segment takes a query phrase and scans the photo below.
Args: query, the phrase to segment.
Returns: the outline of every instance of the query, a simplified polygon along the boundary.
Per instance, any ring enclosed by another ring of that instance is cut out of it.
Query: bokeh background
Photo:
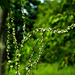
[[[44,46],[42,55],[39,62],[35,67],[34,65],[34,75],[75,75],[75,43],[75,28],[72,28],[74,29],[68,31],[68,33],[64,33],[59,34],[55,33],[56,34],[49,32],[45,32],[44,35]],[[75,24],[75,0],[22,0],[24,5],[25,18],[26,22],[26,36],[27,34],[27,33],[35,29],[40,27],[47,28],[51,27],[52,28],[56,27],[56,29],[64,29],[73,24],[74,22]],[[19,45],[22,39],[23,29],[22,31],[23,25],[23,21],[22,17],[21,8],[20,0],[10,0],[10,6],[13,11],[14,20],[16,31],[16,37],[18,41],[18,43]],[[36,42],[37,38],[39,37],[41,33],[38,32],[35,36],[34,34],[27,42],[25,42],[23,49],[19,48],[21,55],[19,63],[20,63],[20,67],[19,69],[21,73],[21,75],[25,75],[26,72],[24,68],[28,62],[29,58],[30,58],[31,50],[33,46]],[[10,54],[11,60],[14,62],[12,63],[14,66],[15,52],[14,45],[12,43],[12,36],[10,33],[10,46],[11,44]],[[6,69],[5,75],[15,75],[15,71],[13,67],[13,69],[10,69],[8,65],[6,65]],[[38,42],[38,45],[36,45],[34,57],[33,56],[34,60],[37,56],[38,54],[38,49],[40,46]],[[7,31],[7,26],[6,24],[5,31],[6,31]],[[5,37],[7,36],[7,33],[5,32]],[[5,42],[6,42],[7,38],[5,38]],[[12,29],[11,32],[12,34]],[[7,63],[6,61],[5,63]],[[7,24],[7,21],[6,22]],[[22,69],[24,70],[21,70]]]

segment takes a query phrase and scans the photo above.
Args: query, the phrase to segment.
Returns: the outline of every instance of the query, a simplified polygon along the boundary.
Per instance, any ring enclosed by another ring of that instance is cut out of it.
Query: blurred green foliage
[[[45,63],[41,63],[36,66],[38,67],[35,67],[34,74],[35,75],[75,75],[75,64],[74,66],[66,67],[68,68],[64,67],[63,69],[59,70],[58,69],[59,64],[57,63],[53,64]],[[6,70],[6,75],[11,75],[9,74],[14,75],[15,74],[15,70],[13,69],[12,68],[9,72],[7,71]],[[25,75],[25,70],[20,70],[21,74],[21,75]],[[20,68],[21,69],[25,66],[22,64]]]
[[[75,75],[74,68],[75,68],[75,64],[74,66],[66,67],[68,68],[64,67],[63,69],[59,70],[58,69],[58,63],[50,64],[46,63],[42,63],[38,65],[38,66],[34,71],[34,75]]]
[[[47,28],[49,27],[54,28],[55,26],[55,29],[64,29],[68,26],[69,26],[73,23],[75,23],[75,8],[74,10],[75,5],[75,1],[73,0],[69,1],[71,0],[63,0],[57,1],[59,0],[54,0],[52,1],[48,0],[46,1],[40,5],[39,5],[38,9],[38,13],[39,13],[37,16],[37,20],[35,22],[34,27],[33,29],[41,27]],[[44,51],[41,59],[43,62],[47,62],[52,63],[58,61],[60,61],[62,64],[64,60],[65,64],[67,63],[65,62],[68,61],[68,65],[71,65],[75,63],[75,46],[74,44],[75,40],[74,35],[75,37],[75,27],[74,29],[69,31],[68,33],[62,34],[56,34],[49,32],[45,32],[44,37],[44,42],[45,40],[44,44],[45,43],[44,47]],[[66,61],[66,57],[68,57],[68,58]]]
[[[68,26],[69,26],[74,23],[75,23],[75,0],[44,0],[44,3],[41,3],[40,0],[23,0],[24,7],[25,13],[26,19],[25,17],[26,23],[26,34],[25,34],[26,36],[28,31],[29,32],[34,29],[41,27],[45,28],[49,28],[49,27],[53,28],[55,27],[57,29],[64,29]],[[59,61],[61,65],[62,68],[66,63],[66,61],[68,61],[67,65],[73,65],[75,62],[75,36],[74,38],[75,34],[75,27],[72,31],[71,29],[68,33],[62,34],[64,33],[60,34],[55,33],[57,34],[55,34],[51,32],[45,32],[44,35],[44,46],[43,53],[41,57],[41,60],[39,61],[44,62],[53,63]],[[10,6],[13,11],[14,20],[16,31],[16,35],[18,42],[19,47],[20,47],[20,43],[22,39],[23,29],[22,31],[23,26],[23,22],[21,12],[21,5],[19,0],[10,0]],[[32,36],[27,42],[25,42],[24,46],[21,50],[21,48],[19,48],[21,55],[20,60],[20,64],[24,64],[25,65],[21,65],[23,69],[26,65],[26,62],[27,64],[30,57],[31,51],[31,50],[36,41],[36,40],[41,34],[42,33],[37,33],[37,34]],[[12,35],[10,35],[10,43],[11,45],[10,56],[13,61],[12,65],[13,63],[14,65],[14,60],[15,52],[14,45],[12,43]],[[40,47],[40,43],[38,43],[35,49],[35,53],[34,58],[36,58],[38,53],[38,48]],[[2,7],[6,7],[5,4],[0,4]],[[5,27],[6,31],[7,31],[7,26]],[[9,71],[9,75],[11,72],[13,73],[13,71],[10,72]],[[12,33],[12,30],[9,31]],[[7,33],[5,32],[6,34],[5,35],[7,36]],[[8,66],[7,71],[9,68]],[[23,72],[25,73],[24,69]],[[5,40],[7,40],[6,37]],[[69,57],[68,58],[68,59],[65,58]],[[6,4],[8,5],[7,2]],[[6,75],[8,74],[7,72]],[[13,75],[15,74],[11,74]]]

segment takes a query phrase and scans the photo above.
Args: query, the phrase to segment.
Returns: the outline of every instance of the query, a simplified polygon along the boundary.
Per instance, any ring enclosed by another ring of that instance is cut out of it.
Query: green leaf
[[[68,19],[68,23],[69,22],[73,19],[73,15],[70,15]]]

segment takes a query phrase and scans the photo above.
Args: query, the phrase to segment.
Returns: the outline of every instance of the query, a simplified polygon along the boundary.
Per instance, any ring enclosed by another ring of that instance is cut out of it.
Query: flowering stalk
[[[18,48],[17,40],[15,34],[15,26],[13,20],[14,22],[13,13],[11,9],[11,20],[12,30],[13,42],[14,46],[15,44],[16,55],[15,59],[16,71],[16,75],[20,75],[19,71],[18,70],[20,65],[19,64],[19,58],[20,56]]]
[[[65,29],[61,29],[61,30],[53,28],[54,29],[50,28],[39,28],[32,31],[33,34],[35,34],[40,31],[42,30],[44,32],[45,31],[49,31],[53,33],[58,33],[58,34],[62,33],[66,33],[67,32],[75,27],[75,24],[71,24],[73,25],[69,26]]]
[[[22,0],[21,1],[21,9],[22,13],[23,25],[23,30],[24,34],[23,32],[23,38],[21,42],[21,48],[22,48],[24,43],[26,39],[25,34],[25,16],[24,12],[25,14],[24,10],[24,6],[22,2]]]
[[[9,19],[9,12],[8,15],[7,21],[8,20],[7,28],[8,26],[7,30],[8,28],[7,33],[7,43],[6,41],[7,49],[6,47],[7,57],[8,63],[11,63],[10,56],[9,58],[10,46],[10,40],[9,42],[10,36],[9,38],[10,34],[10,26],[9,21],[10,17]]]
[[[29,62],[27,67],[23,68],[27,70],[27,74],[25,75],[29,75],[30,73],[30,69],[32,71],[32,75],[34,75],[33,68],[33,66],[37,64],[38,63],[42,53],[43,45],[43,35],[39,38],[38,38],[36,43],[33,47],[31,51],[31,54]],[[34,50],[36,46],[40,39],[41,39],[41,47],[39,49],[39,53],[37,58],[33,61],[32,62],[33,53],[34,55]]]

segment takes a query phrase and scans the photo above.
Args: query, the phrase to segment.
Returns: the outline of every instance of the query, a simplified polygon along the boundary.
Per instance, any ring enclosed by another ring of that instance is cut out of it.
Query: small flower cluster
[[[44,46],[43,43],[43,37],[42,35],[41,46],[39,49],[39,52],[38,56],[33,63],[33,65],[36,65],[39,61],[40,58],[42,54],[42,50]]]
[[[66,33],[67,32],[75,27],[75,24],[71,24],[73,25],[69,26],[65,29],[61,29],[61,30],[53,28],[54,29],[50,28],[39,28],[32,31],[33,33],[34,34],[35,34],[40,31],[44,31],[42,32],[47,31],[49,31],[53,33],[58,33],[58,34],[62,33]]]
[[[74,28],[75,26],[75,24],[71,24],[73,25],[69,26],[65,29],[61,29],[61,30],[53,28],[54,29],[50,28],[39,28],[32,31],[28,33],[27,32],[27,37],[24,36],[25,39],[24,42],[28,40],[30,37],[38,32],[42,31],[43,32],[48,31],[46,32],[58,33],[58,34],[65,33]]]
[[[9,55],[10,53],[10,40],[9,42],[10,36],[10,26],[9,19],[10,21],[9,12],[8,15],[7,22],[8,20],[7,27],[8,27],[7,34],[7,43],[6,41],[7,49],[6,47],[7,57],[8,63],[10,66],[10,68],[13,68],[13,65],[11,64],[12,62]]]
[[[7,36],[7,43],[6,41],[7,49],[6,47],[7,57],[8,63],[11,63],[10,56],[9,58],[10,46],[10,40],[9,42],[10,36],[9,38],[10,34],[10,26],[9,21],[10,17],[9,19],[9,12],[8,15],[8,19],[7,17],[8,22],[7,27],[8,27]]]
[[[18,72],[19,65],[20,67],[19,62],[19,57],[22,55],[20,54],[19,53],[17,41],[15,34],[15,26],[13,21],[14,21],[13,17],[13,13],[11,9],[11,20],[12,30],[13,42],[14,46],[15,45],[16,54],[15,59],[16,70],[15,74],[16,72],[16,75],[20,75],[19,70]]]
[[[12,15],[13,15],[13,12],[11,10],[11,20],[12,30],[13,42],[14,46],[15,44],[15,49],[18,49],[17,40],[15,34],[15,26],[13,20],[14,22],[14,19]]]
[[[21,42],[21,47],[22,49],[25,39],[26,41],[25,32],[25,19],[24,8],[22,1],[21,2],[21,6],[22,14],[22,18],[24,22],[23,23],[23,30],[24,34],[23,32],[23,38]]]
[[[24,68],[27,70],[27,74],[25,75],[29,75],[31,70],[32,70],[32,74],[33,72],[33,66],[36,65],[38,64],[36,63],[38,63],[42,53],[43,45],[43,36],[42,36],[38,39],[37,40],[37,41],[35,45],[31,51],[31,56],[30,57],[31,59],[30,59],[27,67]],[[37,58],[33,61],[32,60],[32,59],[34,52],[34,48],[40,39],[41,38],[42,38],[41,41],[41,47],[39,49],[39,53]]]

